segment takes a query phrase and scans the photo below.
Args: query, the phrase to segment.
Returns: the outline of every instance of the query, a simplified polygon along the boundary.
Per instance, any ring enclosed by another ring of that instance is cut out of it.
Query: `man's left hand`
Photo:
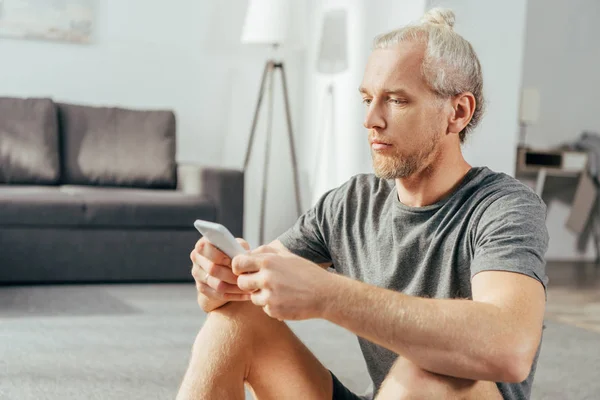
[[[251,293],[251,299],[254,304],[261,307],[270,317],[282,320],[301,320],[320,317],[325,307],[325,296],[330,288],[333,275],[312,262],[288,252],[265,246],[261,246],[250,253],[234,257],[232,261],[232,270],[238,277],[237,283],[239,288]]]

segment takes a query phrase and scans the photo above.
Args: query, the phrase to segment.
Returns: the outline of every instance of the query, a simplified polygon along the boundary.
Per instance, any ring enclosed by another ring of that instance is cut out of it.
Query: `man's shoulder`
[[[356,191],[371,193],[377,192],[381,190],[388,190],[395,186],[394,180],[388,180],[377,177],[374,173],[362,173],[361,174],[357,174],[351,177],[345,184],[341,186],[347,191],[358,192]]]
[[[500,192],[504,194],[515,193],[527,194],[528,196],[536,197],[541,200],[534,190],[518,179],[503,172],[497,172],[485,167],[486,172],[484,176],[483,183],[490,188],[499,189]]]
[[[352,176],[344,183],[326,193],[322,198],[322,203],[325,207],[333,209],[337,212],[343,209],[350,209],[355,210],[373,206],[377,203],[385,202],[389,195],[390,191],[394,189],[395,185],[394,181],[382,179],[373,174],[363,173]]]
[[[362,173],[353,176],[342,185],[335,190],[335,195],[340,202],[345,200],[354,204],[365,203],[371,203],[380,201],[386,198],[395,186],[395,182],[391,180],[382,179],[371,173]]]
[[[484,215],[502,218],[509,211],[516,212],[533,213],[545,216],[546,206],[542,199],[538,196],[532,188],[515,178],[505,173],[493,171],[485,167],[474,190],[476,198],[475,203],[482,207]]]

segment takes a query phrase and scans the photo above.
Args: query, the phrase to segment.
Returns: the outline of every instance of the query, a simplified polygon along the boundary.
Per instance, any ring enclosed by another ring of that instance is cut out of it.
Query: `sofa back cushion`
[[[94,107],[58,103],[63,155],[63,183],[89,185],[159,188],[175,188],[176,184],[175,139],[176,126],[174,113],[170,111],[147,111],[129,110],[120,108]]]
[[[25,99],[0,97],[0,183],[17,184],[57,184],[60,174],[59,155],[59,142],[55,103],[50,99],[37,99],[31,98]]]

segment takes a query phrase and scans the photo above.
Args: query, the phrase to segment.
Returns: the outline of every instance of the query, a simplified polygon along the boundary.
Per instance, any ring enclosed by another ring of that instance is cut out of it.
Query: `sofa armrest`
[[[244,171],[212,167],[204,167],[193,164],[179,164],[177,167],[177,189],[185,193],[202,195],[207,197],[216,205],[216,210],[217,222],[228,228],[235,237],[243,237],[244,183]]]

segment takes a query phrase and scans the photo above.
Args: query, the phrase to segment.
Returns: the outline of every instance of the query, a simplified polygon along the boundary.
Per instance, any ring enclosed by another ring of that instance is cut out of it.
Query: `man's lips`
[[[387,149],[388,148],[392,146],[391,144],[377,140],[370,140],[372,149],[377,150]]]

